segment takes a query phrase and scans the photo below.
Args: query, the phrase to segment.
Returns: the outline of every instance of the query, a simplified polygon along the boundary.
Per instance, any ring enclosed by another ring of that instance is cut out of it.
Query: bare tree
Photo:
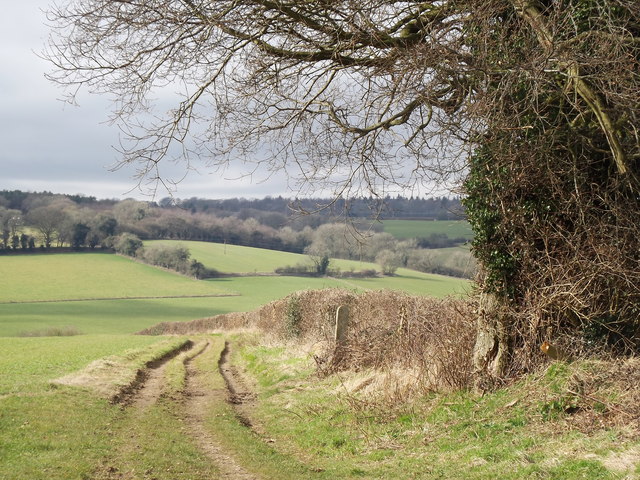
[[[480,261],[483,298],[475,356],[476,369],[491,376],[503,374],[515,353],[529,359],[544,332],[585,331],[592,321],[601,323],[602,303],[614,314],[609,325],[635,325],[630,334],[640,345],[640,333],[629,315],[640,291],[637,230],[632,224],[638,209],[638,178],[640,110],[640,4],[635,0],[440,0],[436,1],[348,0],[180,0],[171,2],[132,0],[78,0],[49,12],[54,29],[46,55],[57,67],[51,78],[69,87],[72,95],[82,86],[114,97],[114,120],[123,128],[123,163],[137,163],[141,181],[165,182],[160,166],[164,160],[204,158],[211,166],[222,168],[235,158],[246,162],[250,171],[262,166],[272,173],[285,172],[299,191],[326,189],[345,197],[357,191],[383,196],[390,187],[453,181],[470,166],[468,209],[477,232],[475,250]],[[572,287],[594,260],[603,259],[600,244],[605,238],[613,253],[580,289]],[[171,92],[176,103],[164,116],[155,114],[151,100]],[[612,232],[608,237],[591,233],[589,223],[600,219],[596,232]],[[571,262],[581,258],[579,273],[569,275]],[[608,285],[612,272],[624,272],[620,281]],[[552,285],[554,302],[542,301]],[[599,302],[588,299],[597,290]]]
[[[468,14],[459,6],[445,2],[407,3],[382,1],[340,2],[329,5],[321,0],[308,2],[234,1],[117,1],[89,0],[58,7],[48,14],[55,28],[46,56],[58,67],[51,78],[69,87],[72,96],[81,85],[115,98],[114,120],[124,129],[123,162],[138,164],[140,178],[163,182],[159,161],[169,155],[187,160],[204,155],[210,166],[225,166],[230,158],[240,158],[248,164],[248,172],[259,163],[273,173],[287,172],[297,188],[317,190],[320,185],[338,194],[355,187],[382,196],[390,185],[409,185],[418,180],[442,179],[442,174],[454,173],[459,144],[438,135],[451,122],[451,115],[462,107],[471,90],[465,76],[471,57],[460,39]],[[171,95],[177,104],[163,118],[149,114],[153,96]],[[455,149],[442,149],[452,143]],[[439,160],[447,160],[442,169]]]
[[[46,206],[37,207],[30,211],[27,216],[28,222],[39,231],[42,236],[43,245],[48,249],[50,248],[56,232],[60,232],[64,223],[68,217],[63,209],[63,205],[59,203]]]

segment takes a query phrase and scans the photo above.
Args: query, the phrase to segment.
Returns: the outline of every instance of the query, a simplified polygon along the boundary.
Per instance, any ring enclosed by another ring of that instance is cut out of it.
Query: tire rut
[[[230,363],[229,358],[231,351],[231,347],[230,342],[226,341],[218,363],[218,369],[225,382],[227,390],[227,400],[233,407],[239,422],[246,427],[252,429],[259,437],[264,437],[264,432],[262,428],[251,419],[251,411],[255,405],[256,400],[256,396],[246,384],[236,367]],[[270,442],[270,440],[265,441]]]
[[[223,373],[228,388],[213,390],[206,382],[206,373],[201,371],[194,366],[194,360],[208,351],[213,346],[209,340],[195,343],[189,341],[182,347],[149,364],[139,372],[135,382],[124,389],[114,401],[135,416],[159,402],[167,390],[165,372],[167,366],[171,360],[183,362],[185,369],[185,385],[183,391],[176,397],[172,394],[170,399],[174,400],[172,411],[185,425],[185,434],[212,462],[220,470],[215,478],[229,480],[259,480],[261,478],[245,470],[223,446],[216,437],[216,433],[205,427],[210,405],[215,402],[230,402],[237,406],[231,398],[238,398],[238,391]],[[94,478],[112,480],[128,478],[114,466],[112,461],[105,459],[104,465],[95,473]],[[218,362],[218,366],[222,374],[221,364],[226,364],[228,348],[227,342]],[[245,425],[251,425],[239,416],[240,421]],[[179,354],[183,354],[182,358],[176,359]],[[132,430],[129,435],[136,435]]]
[[[161,394],[161,387],[164,376],[164,370],[169,361],[184,352],[189,351],[194,348],[194,344],[190,339],[181,346],[157,359],[147,363],[143,369],[138,370],[136,377],[132,383],[123,388],[115,395],[111,399],[112,403],[126,406],[138,403],[147,406],[156,402]]]
[[[202,382],[204,374],[193,366],[194,356],[185,362],[186,372],[186,384],[184,400],[185,410],[185,423],[189,428],[189,432],[201,450],[216,463],[220,470],[220,478],[232,480],[256,480],[260,478],[245,470],[229,453],[224,450],[211,432],[204,426],[207,413],[207,405],[213,401],[225,401],[225,393],[221,391],[216,391],[205,387]],[[205,352],[212,345],[208,343],[201,353]]]

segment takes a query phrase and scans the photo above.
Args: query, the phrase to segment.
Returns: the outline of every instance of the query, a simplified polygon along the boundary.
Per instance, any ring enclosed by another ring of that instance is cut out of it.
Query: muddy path
[[[194,366],[195,356],[185,362],[186,372],[186,385],[184,399],[185,422],[189,427],[188,431],[200,449],[205,452],[207,456],[213,460],[220,470],[220,478],[237,480],[253,480],[258,478],[248,472],[227,452],[221,446],[219,440],[215,438],[215,434],[205,427],[207,411],[211,402],[226,402],[231,392],[223,390],[207,388],[207,383],[204,378],[205,374]],[[204,354],[212,346],[208,342],[202,353]]]
[[[241,381],[233,379],[228,362],[229,345],[227,344],[218,358],[210,339],[191,342],[178,352],[150,364],[140,374],[135,386],[130,387],[126,395],[122,395],[118,402],[123,409],[123,413],[130,425],[125,433],[136,445],[154,441],[136,430],[136,419],[142,419],[154,408],[165,409],[183,425],[181,429],[185,441],[195,446],[207,458],[217,471],[211,475],[202,476],[195,479],[259,480],[257,476],[247,471],[223,445],[216,433],[206,421],[213,404],[228,402],[238,407],[237,398],[241,390],[240,398],[255,399],[255,395],[248,392]],[[101,468],[95,474],[94,479],[123,479],[136,478],[127,472],[128,466],[119,464],[120,452],[115,452],[113,458],[105,459]],[[167,381],[167,369],[172,362],[181,362],[184,369],[184,384],[180,391],[172,390]],[[208,370],[202,368],[201,361],[218,362],[219,373],[225,372],[225,382],[218,381],[219,388],[212,388],[211,371],[215,372],[215,365]],[[251,425],[246,412],[236,414],[243,425]],[[175,462],[179,463],[181,459],[175,457]]]
[[[227,393],[227,400],[234,408],[237,417],[241,424],[253,430],[258,434],[262,436],[262,429],[251,418],[251,410],[254,406],[257,398],[255,394],[250,388],[236,367],[230,363],[231,348],[231,344],[227,341],[218,361],[218,368],[221,375],[225,382]]]

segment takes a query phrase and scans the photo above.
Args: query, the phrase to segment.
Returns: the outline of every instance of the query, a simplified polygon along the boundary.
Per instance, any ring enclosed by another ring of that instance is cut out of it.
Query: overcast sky
[[[64,92],[44,78],[50,66],[35,54],[42,51],[48,35],[44,11],[50,3],[46,0],[24,0],[19,2],[5,2],[0,20],[0,144],[0,189],[19,189],[27,191],[49,191],[60,193],[93,195],[99,198],[147,198],[137,188],[133,169],[122,169],[116,172],[108,171],[118,159],[118,153],[114,148],[118,143],[118,128],[106,124],[110,107],[106,99],[91,95],[81,95],[78,106],[72,106],[61,101]],[[177,187],[176,198],[188,198],[194,196],[209,198],[236,197],[263,197],[267,195],[289,195],[284,178],[273,178],[263,183],[249,180],[235,181],[224,180],[218,172],[192,172]],[[166,192],[160,191],[157,199],[167,196]]]

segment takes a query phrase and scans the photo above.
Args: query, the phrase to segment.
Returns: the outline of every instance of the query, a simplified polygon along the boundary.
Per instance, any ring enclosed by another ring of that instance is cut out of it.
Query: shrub
[[[144,261],[150,264],[177,271],[183,273],[189,273],[190,267],[189,261],[190,253],[188,249],[181,245],[154,245],[144,249],[141,256]]]
[[[376,257],[376,261],[380,266],[384,275],[394,275],[397,270],[403,263],[403,254],[389,250],[382,250]]]
[[[316,275],[315,268],[310,267],[309,265],[297,264],[298,265],[291,266],[279,267],[275,269],[275,273],[283,275],[289,274],[292,275]]]
[[[107,242],[112,244],[114,249],[117,253],[131,257],[135,257],[140,249],[143,247],[142,241],[135,235],[128,233],[124,233]]]
[[[205,267],[202,263],[194,259],[193,259],[189,265],[188,273],[192,276],[197,279],[202,279],[212,275],[208,275],[212,272]]]

